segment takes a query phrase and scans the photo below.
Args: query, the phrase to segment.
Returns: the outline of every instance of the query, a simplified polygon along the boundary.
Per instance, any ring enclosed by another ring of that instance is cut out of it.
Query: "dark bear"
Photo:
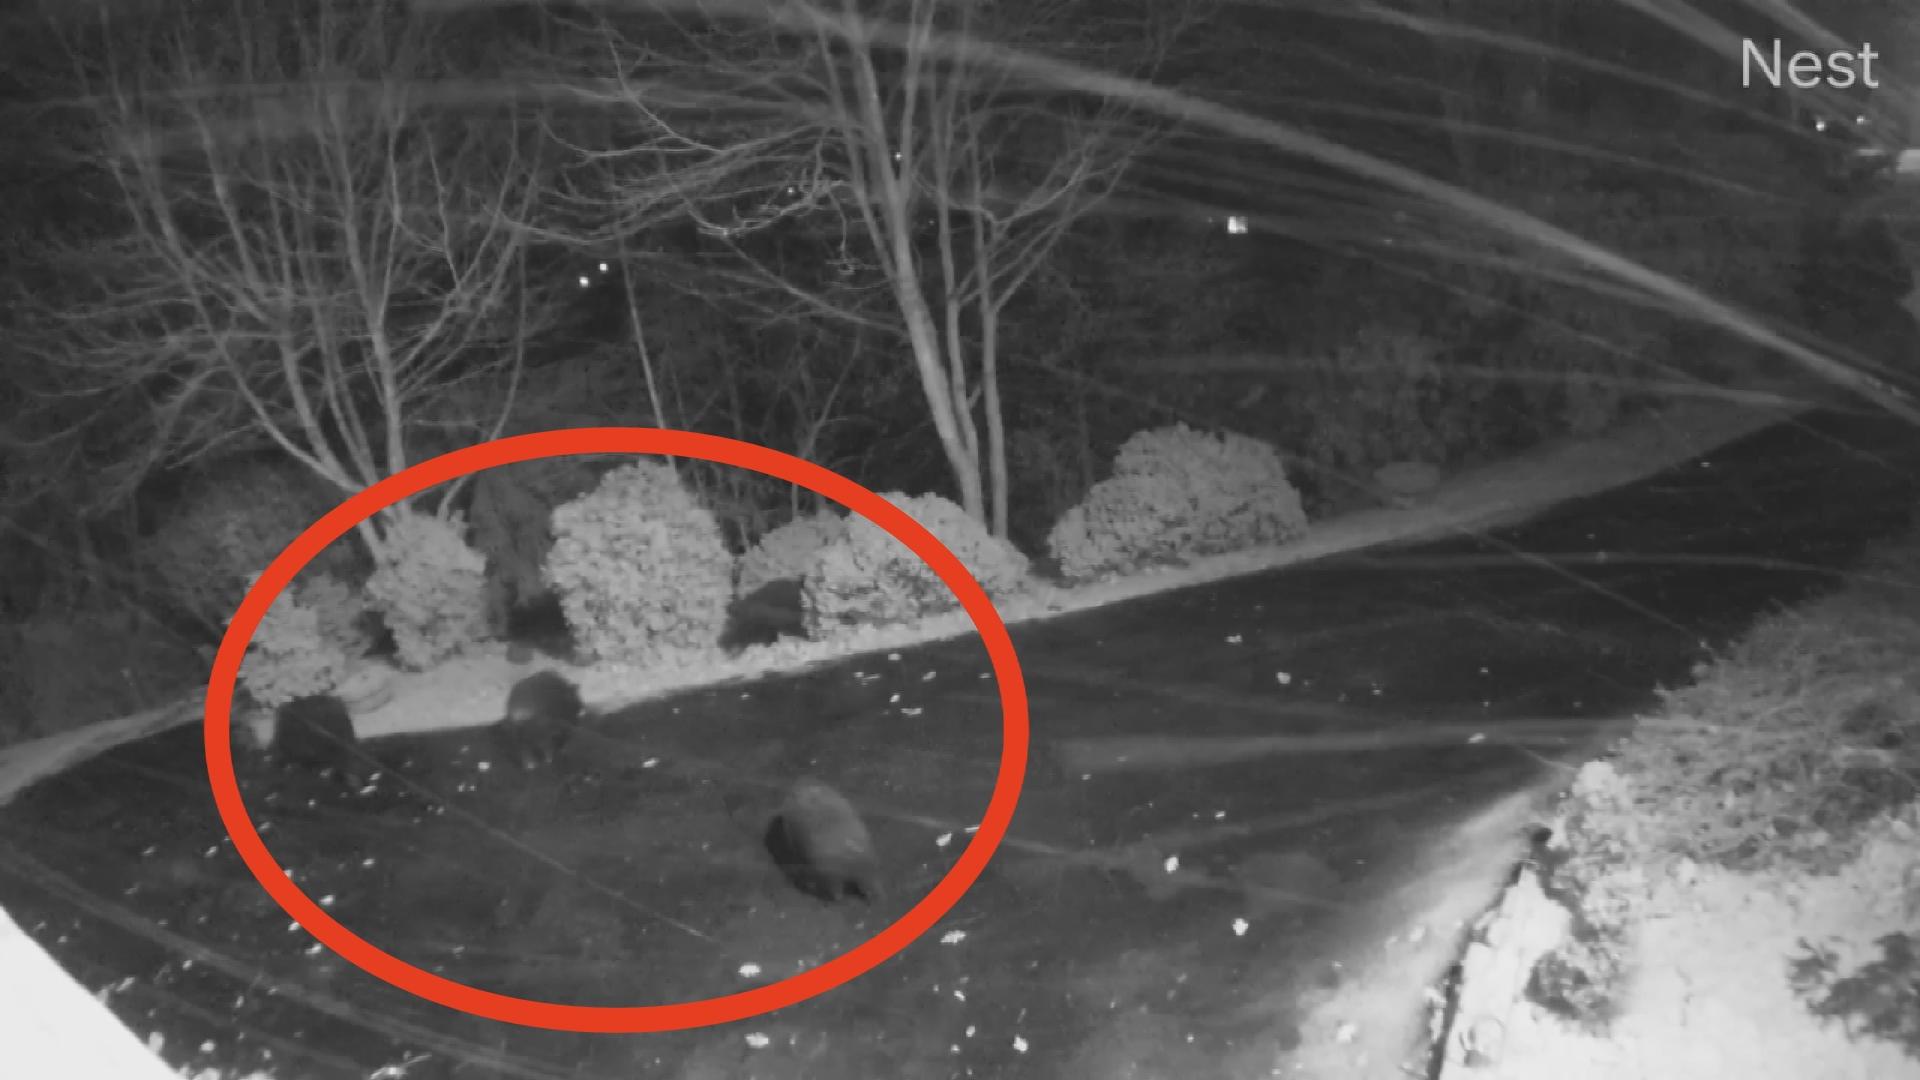
[[[521,680],[510,689],[504,718],[497,725],[505,747],[524,769],[551,763],[565,745],[585,710],[577,688],[568,680],[553,670],[544,670]]]
[[[770,581],[736,599],[729,605],[727,622],[719,642],[722,648],[730,653],[737,653],[749,645],[773,643],[783,636],[805,637],[802,578],[786,578]]]
[[[283,765],[330,775],[351,787],[358,787],[363,783],[366,771],[358,754],[358,740],[350,713],[342,699],[332,695],[312,695],[283,704],[277,709],[271,748],[273,757]]]
[[[847,799],[830,786],[816,779],[806,778],[795,783],[764,833],[764,845],[790,883],[799,891],[829,903],[851,896],[870,904],[880,898],[879,864],[873,840],[859,813]]]

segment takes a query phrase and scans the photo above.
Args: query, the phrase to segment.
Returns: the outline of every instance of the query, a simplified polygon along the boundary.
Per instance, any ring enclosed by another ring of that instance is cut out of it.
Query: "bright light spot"
[[[590,278],[584,274],[578,277],[578,284],[582,289],[589,287],[591,283]]]
[[[1227,216],[1227,230],[1229,234],[1239,235],[1248,233],[1248,220],[1246,215],[1237,214]]]
[[[1232,923],[1232,931],[1236,937],[1244,937],[1248,931],[1250,926],[1249,922],[1244,918],[1235,918]]]
[[[607,273],[610,268],[609,263],[603,261],[603,262],[598,263],[598,268],[601,273]]]

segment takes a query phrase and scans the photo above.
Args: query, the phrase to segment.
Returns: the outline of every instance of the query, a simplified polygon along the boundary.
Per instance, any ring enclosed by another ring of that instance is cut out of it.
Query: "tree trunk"
[[[1003,410],[998,386],[997,347],[998,311],[995,305],[984,305],[981,332],[981,351],[983,403],[988,435],[987,461],[991,508],[990,528],[995,538],[1006,539],[1009,531],[1008,512],[1008,477]]]
[[[957,483],[962,510],[977,520],[986,521],[986,509],[978,453],[969,447],[977,446],[977,434],[970,437],[962,432],[975,429],[965,401],[954,401],[946,367],[955,358],[943,358],[933,317],[915,283],[895,279],[895,289],[904,314],[916,366],[935,424],[936,431]]]

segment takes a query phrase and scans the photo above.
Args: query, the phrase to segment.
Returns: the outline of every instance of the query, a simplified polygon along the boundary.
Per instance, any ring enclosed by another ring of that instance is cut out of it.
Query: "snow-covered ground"
[[[1006,622],[1024,622],[1385,543],[1485,529],[1527,517],[1552,504],[1625,484],[1733,441],[1791,413],[1782,404],[1699,402],[1643,417],[1597,438],[1548,443],[1514,459],[1458,473],[1415,505],[1369,509],[1316,523],[1309,535],[1282,547],[1209,558],[1184,567],[1076,589],[1042,588],[1001,606]],[[1297,1058],[1319,1060],[1342,1076],[1404,1076],[1399,1060],[1419,1034],[1422,994],[1456,958],[1461,932],[1495,900],[1505,870],[1521,852],[1517,827],[1538,809],[1539,791],[1513,796],[1461,823],[1430,865],[1412,869],[1394,908],[1406,915],[1398,929],[1383,932],[1379,960],[1351,973],[1339,991],[1312,1006],[1308,1041]],[[0,919],[0,1047],[10,1076],[141,1080],[168,1074],[112,1016],[9,922]],[[374,673],[356,712],[356,725],[365,737],[487,723],[499,716],[507,688],[525,669],[500,650],[486,650],[427,673]],[[788,643],[751,650],[737,658],[670,670],[599,667],[573,670],[589,703],[605,709],[712,682],[796,669],[857,653],[889,650],[972,632],[964,615],[872,633],[850,643]],[[27,785],[122,742],[199,718],[199,702],[193,701],[0,751],[0,804]],[[1749,1024],[1714,1033],[1695,1016],[1690,1037],[1703,1042],[1744,1039]],[[1682,1076],[1702,1080],[1721,1073],[1683,1070],[1609,1075]],[[1761,1077],[1857,1075],[1817,1071],[1723,1074]],[[1716,959],[1698,947],[1675,955],[1702,962]],[[1891,1080],[1906,1074],[1875,1072]]]
[[[107,1008],[72,979],[0,909],[0,1054],[6,1076],[27,1080],[173,1080],[173,1075],[145,1045],[113,1017]]]
[[[1585,1031],[1524,999],[1524,981],[1535,960],[1570,934],[1567,910],[1545,895],[1529,870],[1484,922],[1469,953],[1445,1080],[1717,1080],[1920,1080],[1920,1062],[1890,1041],[1854,1037],[1843,1023],[1822,1021],[1792,991],[1787,974],[1807,942],[1832,951],[1845,971],[1878,958],[1875,942],[1886,934],[1920,932],[1920,805],[1911,804],[1873,824],[1861,855],[1832,874],[1739,873],[1687,863],[1646,883],[1649,893],[1624,960],[1633,973],[1604,1036]],[[1605,763],[1593,762],[1583,770],[1582,785],[1619,784]]]

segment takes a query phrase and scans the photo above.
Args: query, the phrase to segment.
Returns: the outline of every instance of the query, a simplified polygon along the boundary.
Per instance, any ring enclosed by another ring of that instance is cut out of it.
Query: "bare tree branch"
[[[234,18],[212,26],[184,15],[105,27],[94,38],[69,42],[84,86],[82,117],[93,164],[111,179],[118,229],[107,238],[63,251],[68,291],[42,296],[41,321],[51,327],[39,359],[57,369],[68,392],[100,398],[130,385],[161,393],[163,421],[154,426],[153,462],[178,464],[239,435],[268,441],[345,493],[408,466],[420,413],[448,386],[484,371],[516,372],[522,341],[540,315],[525,304],[523,264],[542,184],[539,132],[512,101],[429,108],[416,89],[450,70],[428,24],[324,1],[291,9],[258,0],[234,0]]]

